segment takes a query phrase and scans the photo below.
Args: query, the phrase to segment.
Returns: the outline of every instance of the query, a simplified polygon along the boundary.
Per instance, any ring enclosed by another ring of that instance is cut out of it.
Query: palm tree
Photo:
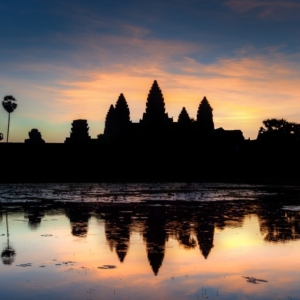
[[[8,221],[7,210],[6,212],[6,219],[7,237],[7,245],[3,250],[1,254],[1,257],[3,264],[7,265],[11,265],[13,263],[15,255],[16,255],[16,251],[9,245],[9,232]]]
[[[10,113],[11,113],[17,108],[17,104],[15,103],[16,99],[13,96],[9,95],[10,96],[5,96],[3,102],[2,100],[2,104],[4,108],[8,113],[9,115],[8,122],[7,139],[7,143],[8,141],[9,135],[10,117]]]

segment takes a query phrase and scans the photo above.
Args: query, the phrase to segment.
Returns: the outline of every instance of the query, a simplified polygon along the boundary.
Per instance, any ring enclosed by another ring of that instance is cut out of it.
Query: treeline
[[[286,121],[285,119],[268,119],[263,121],[263,127],[260,127],[260,130],[259,130],[257,139],[261,141],[274,141],[272,142],[278,141],[282,142],[283,141],[290,141],[299,142],[300,140],[300,124],[295,123]]]

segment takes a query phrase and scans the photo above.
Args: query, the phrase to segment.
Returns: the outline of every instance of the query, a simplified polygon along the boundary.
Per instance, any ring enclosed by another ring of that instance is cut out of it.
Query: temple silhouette
[[[28,144],[44,144],[45,142],[42,138],[41,133],[36,129],[32,129],[29,133],[29,139],[25,139],[25,143]]]
[[[212,139],[216,140],[226,140],[237,145],[244,141],[244,137],[241,130],[225,130],[222,128],[214,129],[213,110],[206,97],[201,101],[198,108],[196,120],[192,119],[184,106],[178,116],[177,123],[166,113],[164,98],[161,90],[156,80],[154,82],[149,92],[146,103],[146,109],[138,123],[132,122],[130,118],[130,110],[124,95],[121,93],[115,105],[111,104],[106,115],[104,133],[98,135],[98,142],[103,143],[111,143],[123,141],[138,142],[142,142],[150,139],[152,143],[154,140],[167,139],[169,142],[175,139],[184,140],[188,141],[193,139],[200,140]],[[73,144],[93,142],[88,133],[89,128],[86,120],[73,120],[70,137],[66,138],[65,143]]]
[[[195,119],[191,118],[184,106],[179,113],[176,122],[167,114],[163,94],[158,84],[154,81],[148,95],[144,112],[138,122],[132,122],[130,115],[130,110],[124,95],[120,94],[115,104],[111,104],[106,115],[104,131],[95,138],[90,137],[88,121],[84,119],[72,120],[70,134],[63,143],[48,143],[43,140],[42,135],[36,128],[29,131],[29,138],[23,143],[0,143],[0,151],[3,157],[8,158],[9,166],[0,178],[0,182],[89,182],[150,181],[179,181],[183,182],[200,181],[220,181],[265,183],[278,181],[287,183],[292,182],[300,182],[299,170],[300,166],[299,154],[300,150],[300,124],[289,122],[285,120],[269,119],[263,121],[263,125],[258,131],[258,135],[256,140],[245,139],[241,130],[227,130],[221,127],[215,129],[213,117],[213,109],[206,96],[200,101]]]
[[[215,230],[222,231],[228,228],[242,228],[245,218],[255,214],[258,218],[260,231],[266,243],[279,243],[288,242],[300,239],[300,232],[299,211],[286,211],[282,209],[282,205],[292,205],[299,202],[292,193],[282,200],[280,195],[260,196],[256,199],[244,200],[208,202],[204,203],[183,201],[172,205],[166,201],[161,202],[152,200],[142,203],[75,203],[53,202],[46,205],[42,202],[27,202],[12,204],[7,202],[7,210],[19,216],[23,214],[28,221],[29,230],[40,230],[40,226],[46,226],[41,220],[47,216],[55,214],[64,215],[70,220],[70,233],[77,238],[84,239],[88,237],[89,221],[94,217],[104,223],[104,233],[107,243],[107,250],[115,253],[121,263],[126,264],[126,257],[130,250],[130,238],[133,233],[139,233],[144,243],[145,253],[143,258],[149,262],[149,270],[154,276],[158,276],[160,270],[163,266],[165,255],[168,250],[167,244],[170,239],[176,240],[186,251],[197,249],[199,256],[206,260],[210,260],[210,255],[214,250]],[[11,264],[16,254],[15,250],[9,246],[9,240],[2,253],[2,260],[4,264]],[[5,218],[2,211],[0,217]],[[161,203],[157,207],[155,203]]]

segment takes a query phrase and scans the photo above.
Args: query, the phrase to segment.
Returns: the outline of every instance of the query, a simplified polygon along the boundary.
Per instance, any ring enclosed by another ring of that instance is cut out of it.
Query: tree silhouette
[[[16,99],[13,96],[9,95],[10,96],[5,96],[3,102],[2,100],[2,104],[4,108],[8,113],[9,114],[8,121],[7,137],[7,141],[8,143],[9,133],[10,119],[10,115],[17,107],[17,103],[15,103]]]
[[[205,134],[209,134],[210,132],[214,130],[213,116],[212,112],[213,110],[208,101],[206,97],[205,96],[199,105],[199,106],[197,114],[197,122],[199,126],[201,132]]]
[[[263,124],[265,128],[261,127],[259,133],[270,132],[276,131],[284,133],[289,133],[286,131],[290,130],[288,129],[288,125],[289,123],[284,119],[267,119],[263,121]]]
[[[299,141],[300,139],[300,124],[293,123],[289,122],[284,119],[267,119],[263,121],[263,127],[260,127],[257,138],[260,140],[280,140],[284,139],[285,140],[287,139]]]
[[[3,264],[7,265],[11,265],[13,263],[14,259],[14,258],[16,254],[15,250],[9,245],[9,230],[8,223],[7,210],[6,213],[6,219],[7,237],[7,245],[4,249],[1,254],[1,257]]]

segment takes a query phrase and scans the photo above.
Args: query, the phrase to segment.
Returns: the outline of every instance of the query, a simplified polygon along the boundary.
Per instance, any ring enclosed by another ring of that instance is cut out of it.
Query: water
[[[12,202],[51,200],[53,201],[90,202],[121,202],[125,203],[134,202],[142,202],[147,200],[190,201],[209,201],[246,199],[256,199],[258,196],[274,194],[274,188],[277,193],[278,188],[273,186],[264,186],[244,184],[245,185],[209,183],[211,184],[189,183],[126,183],[122,184],[118,183],[108,183],[92,184],[82,183],[66,184],[62,183],[56,184],[12,184],[0,185],[0,202]]]
[[[297,187],[280,188],[267,186],[208,184],[177,184],[89,184],[1,185],[0,228],[0,241],[2,256],[0,271],[0,299],[7,299],[252,299],[300,299],[300,253],[300,199]]]

